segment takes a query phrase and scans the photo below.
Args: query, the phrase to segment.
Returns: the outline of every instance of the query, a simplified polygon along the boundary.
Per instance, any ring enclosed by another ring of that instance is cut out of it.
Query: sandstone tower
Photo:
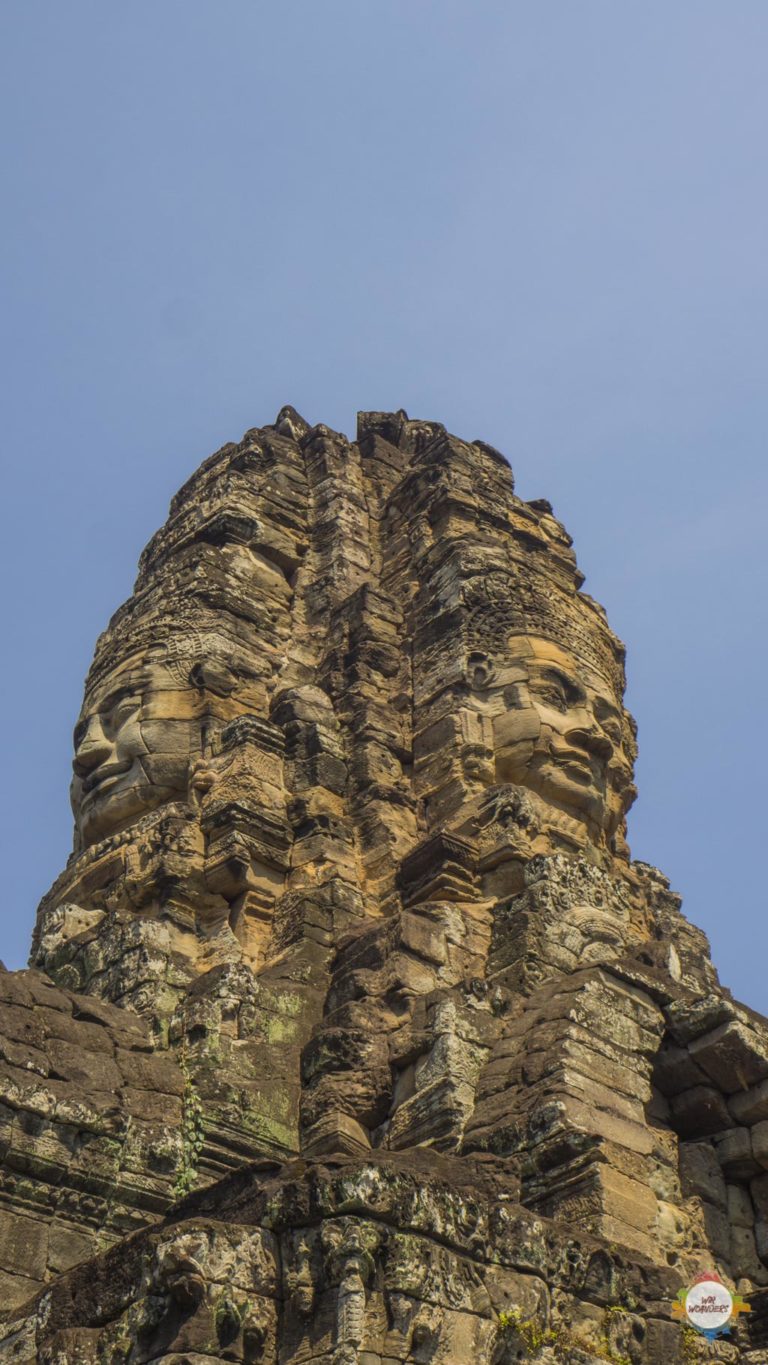
[[[514,1361],[669,1365],[678,1360],[766,1361],[768,1283],[768,1023],[720,987],[703,934],[687,922],[664,876],[631,858],[624,834],[634,786],[635,727],[623,704],[624,652],[599,606],[583,591],[570,539],[546,502],[517,499],[508,463],[494,448],[400,413],[361,413],[355,442],[288,409],[209,458],[173,500],[168,521],[142,554],[134,593],[99,639],[74,740],[74,853],[38,911],[30,970],[0,976],[0,1360],[49,1364],[236,1361],[283,1365],[510,1365]],[[707,1269],[750,1298],[753,1312],[715,1347],[691,1338],[671,1316],[675,1294]]]

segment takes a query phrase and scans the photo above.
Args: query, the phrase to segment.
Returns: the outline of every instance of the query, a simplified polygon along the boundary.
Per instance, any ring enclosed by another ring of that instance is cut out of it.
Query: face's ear
[[[219,696],[228,696],[235,690],[238,680],[235,674],[224,664],[213,660],[198,661],[189,672],[189,682],[197,689],[211,692]]]

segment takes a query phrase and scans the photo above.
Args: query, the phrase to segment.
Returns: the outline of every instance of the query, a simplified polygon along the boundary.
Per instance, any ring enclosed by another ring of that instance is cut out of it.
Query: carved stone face
[[[87,845],[123,827],[145,811],[168,800],[180,798],[186,791],[188,764],[193,739],[189,717],[181,721],[179,701],[174,699],[169,673],[160,665],[129,665],[115,671],[87,698],[74,734],[75,749],[71,801],[81,845]],[[199,726],[195,738],[199,742]]]
[[[122,829],[149,810],[170,801],[186,799],[191,764],[204,752],[206,719],[210,714],[211,695],[225,697],[234,690],[236,679],[223,664],[194,664],[185,686],[177,668],[147,657],[131,660],[112,671],[95,689],[89,690],[74,735],[75,749],[71,801],[81,848]]]
[[[514,635],[509,641],[504,664],[493,681],[496,688],[502,686],[505,708],[493,721],[497,780],[527,786],[555,808],[604,832],[610,838],[616,830],[633,796],[631,757],[625,749],[625,722],[621,702],[603,680],[585,671],[571,654],[544,638]]]

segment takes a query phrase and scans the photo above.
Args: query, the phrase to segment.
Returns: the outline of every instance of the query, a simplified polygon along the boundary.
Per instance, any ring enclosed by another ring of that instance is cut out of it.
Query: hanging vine
[[[182,1114],[182,1125],[181,1130],[182,1148],[180,1161],[173,1190],[174,1199],[181,1199],[193,1189],[197,1179],[199,1160],[204,1140],[204,1130],[202,1106],[190,1071],[186,1038],[181,1049],[180,1067],[183,1079]]]

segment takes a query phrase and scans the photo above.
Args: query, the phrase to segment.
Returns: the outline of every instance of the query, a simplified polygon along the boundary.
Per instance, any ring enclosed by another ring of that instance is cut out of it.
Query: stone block
[[[768,1120],[768,1079],[747,1090],[731,1094],[728,1099],[728,1106],[731,1113],[738,1124],[750,1126],[760,1121]]]
[[[685,1047],[695,1039],[716,1029],[724,1023],[734,1019],[736,1011],[732,1003],[715,992],[709,992],[694,1000],[684,999],[672,1002],[665,1011],[672,1035],[678,1044]]]
[[[639,1229],[634,1225],[609,1215],[603,1215],[594,1223],[593,1231],[610,1243],[639,1252],[641,1256],[654,1260],[658,1253],[658,1248],[655,1238]]]
[[[764,1120],[755,1124],[751,1129],[752,1151],[755,1159],[763,1169],[768,1169],[768,1120]]]
[[[44,1282],[24,1275],[12,1275],[0,1269],[0,1304],[2,1304],[0,1323],[8,1315],[19,1309],[44,1287]],[[7,1339],[3,1335],[5,1329],[0,1325],[0,1349],[8,1352],[8,1359],[20,1365],[35,1365],[40,1360],[36,1348],[36,1333],[33,1319],[26,1318],[18,1329],[11,1327]]]
[[[768,1076],[768,1040],[739,1021],[732,1019],[691,1042],[690,1049],[691,1057],[707,1074],[724,1094],[731,1094],[749,1088]]]
[[[406,905],[432,900],[462,901],[472,899],[477,893],[476,861],[477,851],[476,846],[468,841],[446,833],[439,833],[420,845],[403,859],[398,872],[398,885]]]
[[[747,1187],[741,1184],[728,1184],[727,1189],[727,1208],[729,1220],[732,1225],[751,1228],[754,1224],[755,1212]]]
[[[142,1053],[130,1052],[118,1049],[116,1054],[119,1082],[137,1089],[155,1091],[161,1094],[181,1095],[183,1090],[183,1077],[174,1056],[159,1054],[148,1056]]]
[[[731,1249],[731,1226],[726,1212],[710,1203],[702,1201],[702,1210],[708,1247],[720,1262],[728,1264],[730,1259]]]
[[[318,1156],[327,1153],[343,1153],[358,1155],[370,1150],[371,1143],[367,1132],[353,1117],[338,1110],[331,1110],[320,1117],[304,1134],[303,1149],[308,1155]]]
[[[567,1125],[582,1134],[589,1134],[641,1154],[648,1155],[653,1149],[655,1143],[647,1126],[607,1112],[593,1109],[587,1104],[579,1100],[566,1097],[562,1106]]]
[[[671,1097],[698,1086],[708,1084],[708,1079],[705,1073],[692,1058],[688,1048],[668,1044],[660,1050],[654,1062],[653,1080],[664,1096]]]
[[[764,1265],[768,1265],[768,1219],[764,1217],[758,1217],[755,1222],[754,1226],[754,1230],[756,1250],[759,1258]]]
[[[711,1087],[696,1086],[691,1089],[672,1097],[670,1103],[673,1126],[680,1136],[687,1139],[702,1138],[726,1129],[733,1123],[724,1099],[720,1092]]]
[[[48,1260],[49,1270],[55,1275],[62,1274],[94,1254],[99,1248],[99,1230],[81,1230],[71,1224],[60,1222],[53,1222],[50,1229]]]
[[[758,1216],[768,1219],[768,1174],[759,1174],[750,1181],[750,1191],[752,1200]]]
[[[447,959],[445,936],[441,926],[424,916],[403,912],[401,919],[401,941],[404,948],[431,963],[442,965]]]
[[[732,1274],[736,1280],[743,1277],[762,1280],[765,1272],[757,1253],[754,1230],[750,1227],[731,1225],[731,1242],[730,1261]]]
[[[103,1052],[92,1052],[84,1050],[76,1044],[51,1037],[46,1048],[50,1061],[52,1072],[61,1078],[80,1087],[87,1093],[93,1091],[113,1093],[119,1090],[122,1080],[121,1075],[111,1056]]]
[[[678,1359],[680,1350],[681,1334],[680,1325],[675,1322],[652,1319],[647,1324],[647,1333],[644,1345],[645,1359],[649,1365],[670,1365]]]
[[[44,1219],[30,1217],[5,1210],[0,1221],[0,1268],[7,1273],[25,1276],[41,1282],[46,1278],[48,1255],[49,1229]]]
[[[657,1211],[657,1201],[653,1192],[645,1185],[624,1175],[621,1171],[606,1166],[601,1168],[600,1179],[603,1195],[603,1205],[605,1213],[645,1233],[649,1231],[655,1222]]]
[[[731,1129],[714,1137],[718,1158],[725,1174],[729,1179],[740,1180],[748,1179],[759,1172],[760,1167],[753,1153],[750,1129],[740,1127]]]

